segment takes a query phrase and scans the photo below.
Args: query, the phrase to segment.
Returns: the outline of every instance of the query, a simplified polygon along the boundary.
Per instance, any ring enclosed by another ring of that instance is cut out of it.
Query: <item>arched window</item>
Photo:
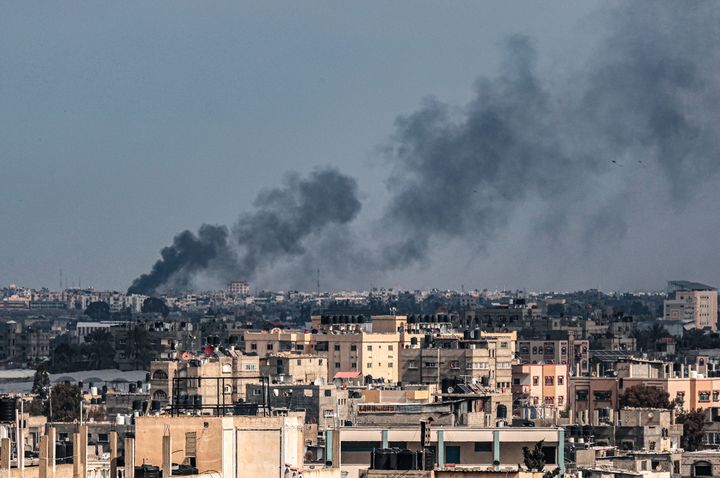
[[[712,469],[712,464],[706,461],[698,461],[693,464],[693,469],[694,471],[693,476],[698,477],[709,477],[713,476]]]
[[[162,370],[156,370],[153,374],[152,378],[154,379],[161,380],[167,380],[168,378],[168,376],[166,372]]]
[[[162,390],[156,390],[153,395],[153,398],[157,400],[164,400],[167,398],[167,394]]]
[[[499,419],[503,419],[507,418],[507,408],[505,405],[501,404],[497,406],[497,418]]]

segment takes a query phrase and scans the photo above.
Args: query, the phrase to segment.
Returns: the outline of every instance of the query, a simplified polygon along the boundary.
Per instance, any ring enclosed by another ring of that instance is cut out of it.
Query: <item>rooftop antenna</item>
[[[319,297],[320,293],[320,269],[318,268],[316,272],[317,273],[316,277],[317,281],[316,280],[317,290],[317,294]]]
[[[62,290],[63,286],[63,275],[62,268],[60,268],[59,271],[59,290]]]

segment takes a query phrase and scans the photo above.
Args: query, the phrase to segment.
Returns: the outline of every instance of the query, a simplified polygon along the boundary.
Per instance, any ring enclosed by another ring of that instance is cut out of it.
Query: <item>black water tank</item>
[[[142,409],[142,401],[140,400],[133,400],[132,403],[132,410],[134,411],[138,411]]]
[[[254,403],[238,403],[234,405],[234,415],[245,416],[256,416],[258,411],[258,404]]]
[[[160,478],[160,468],[156,466],[144,464],[139,467],[135,467],[135,478]]]
[[[423,451],[418,449],[417,454],[417,462],[420,468],[427,470],[433,470],[435,462],[435,455],[433,449],[425,449],[424,463],[423,460]]]
[[[417,457],[416,453],[412,451],[407,449],[402,449],[397,454],[397,470],[417,470]]]
[[[390,470],[390,455],[391,453],[389,449],[382,448],[374,449],[374,455],[373,457],[374,461],[373,465],[373,469],[384,470]]]
[[[4,397],[0,399],[0,422],[14,422],[16,417],[16,399],[11,397]]]
[[[152,400],[151,403],[151,410],[154,412],[159,412],[161,409],[161,402],[158,400]]]
[[[129,393],[135,393],[137,389],[137,387],[135,383],[129,383],[128,389],[129,391]]]

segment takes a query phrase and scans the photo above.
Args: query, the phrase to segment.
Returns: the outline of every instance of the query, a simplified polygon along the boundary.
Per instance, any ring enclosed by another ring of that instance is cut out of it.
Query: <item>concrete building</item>
[[[664,409],[638,408],[624,408],[619,411],[617,424],[615,428],[615,443],[621,450],[634,451],[666,452],[676,450],[679,446],[684,426],[675,423],[675,411]]]
[[[453,464],[458,471],[475,467],[485,467],[489,470],[502,471],[517,471],[517,464],[523,462],[523,446],[533,448],[539,441],[544,440],[544,449],[546,457],[546,472],[560,467],[560,472],[564,474],[564,431],[560,428],[498,428],[444,427],[432,426],[430,433],[431,448],[435,457],[435,461],[440,469],[444,469],[448,465]],[[368,468],[372,448],[398,447],[413,450],[420,450],[419,427],[351,427],[341,428],[339,432],[341,470],[347,473],[347,478],[357,478],[360,470]],[[329,430],[327,434],[326,442],[332,442],[332,435],[335,431]],[[335,452],[330,448],[327,460],[333,461]]]
[[[185,360],[173,361],[156,361],[151,363],[150,377],[151,381],[150,391],[152,400],[159,402],[162,406],[170,404],[177,406],[202,408],[210,413],[218,413],[217,407],[230,407],[234,404],[245,399],[246,384],[260,382],[260,358],[255,355],[246,355],[237,351],[228,351],[207,357],[189,357]]]
[[[285,353],[278,354],[270,355],[260,360],[260,372],[262,376],[269,378],[272,383],[311,383],[319,379],[328,384],[328,373],[327,358],[324,356],[304,354],[300,355]]]
[[[589,351],[590,349],[589,340],[581,339],[576,339],[574,334],[568,334],[567,339],[556,340],[550,339],[546,340],[538,339],[525,340],[525,339],[518,340],[517,344],[518,356],[521,362],[525,364],[537,364],[541,363],[554,364],[566,364],[573,375],[583,375],[589,373]]]
[[[527,419],[555,417],[568,406],[568,366],[559,364],[519,364],[512,367],[513,384],[512,388],[514,408],[519,409],[522,417]]]
[[[437,347],[429,348],[403,348],[400,354],[401,370],[400,379],[401,383],[418,384],[440,383],[444,379],[464,380],[468,382],[474,382],[493,389],[510,388],[512,379],[512,364],[515,358],[513,351],[514,342],[505,338],[484,338],[477,340],[453,340],[443,346],[436,342]]]
[[[170,464],[190,463],[203,473],[211,470],[221,477],[243,478],[282,477],[287,465],[301,469],[303,462],[304,443],[303,436],[303,414],[292,414],[288,416],[266,417],[237,416],[233,417],[198,417],[184,416],[176,417],[160,416],[156,417],[146,416],[137,418],[135,429],[135,451],[134,462],[138,464],[145,463],[161,467],[165,471]]]
[[[686,281],[669,281],[668,286],[668,298],[664,303],[664,320],[678,320],[683,321],[688,320],[692,321],[696,329],[704,329],[708,328],[713,331],[717,331],[718,312],[717,303],[718,297],[717,288],[698,283]]]
[[[269,404],[268,411],[272,410],[276,412],[280,410],[295,412],[304,412],[305,422],[311,424],[317,424],[319,429],[334,427],[336,417],[342,423],[348,418],[348,389],[339,389],[333,385],[295,384],[273,384],[268,387],[257,384],[247,384],[247,402],[256,404],[262,407],[266,400]],[[267,397],[262,397],[265,392]]]

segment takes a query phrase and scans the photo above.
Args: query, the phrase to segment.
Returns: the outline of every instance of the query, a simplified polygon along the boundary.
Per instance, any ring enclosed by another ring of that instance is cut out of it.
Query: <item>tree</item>
[[[143,328],[135,325],[128,333],[126,344],[126,356],[131,359],[134,367],[138,370],[147,369],[153,357],[152,343],[148,331]]]
[[[535,447],[531,450],[527,447],[523,447],[522,452],[523,450],[524,463],[529,471],[533,471],[542,472],[545,466],[546,461],[543,449],[544,439],[536,443]]]
[[[696,410],[697,411],[684,412],[678,415],[676,422],[683,425],[683,431],[682,440],[683,448],[687,451],[694,451],[698,449],[702,443],[704,435],[705,413],[700,409]]]
[[[85,336],[85,342],[81,347],[81,352],[87,361],[88,369],[100,369],[113,368],[115,365],[115,355],[114,338],[110,332],[103,330],[96,330]]]
[[[87,308],[85,309],[84,314],[93,319],[99,321],[103,320],[107,320],[111,317],[110,309],[109,305],[105,302],[101,301],[96,301],[89,304]]]
[[[667,409],[671,408],[671,404],[669,400],[669,393],[656,387],[641,385],[638,385],[627,388],[620,398],[620,407],[650,408],[662,408]]]
[[[159,298],[153,297],[147,297],[143,302],[141,309],[142,313],[158,313],[165,317],[169,316],[169,309],[164,300]]]
[[[32,389],[32,393],[37,395],[40,400],[45,400],[48,398],[48,394],[50,387],[50,380],[46,365],[42,363],[37,366],[34,376],[33,384]]]
[[[68,384],[58,384],[53,387],[50,397],[48,404],[48,410],[51,402],[52,406],[52,413],[51,420],[58,421],[72,421],[79,418],[79,409],[81,398],[81,391],[80,386]]]

